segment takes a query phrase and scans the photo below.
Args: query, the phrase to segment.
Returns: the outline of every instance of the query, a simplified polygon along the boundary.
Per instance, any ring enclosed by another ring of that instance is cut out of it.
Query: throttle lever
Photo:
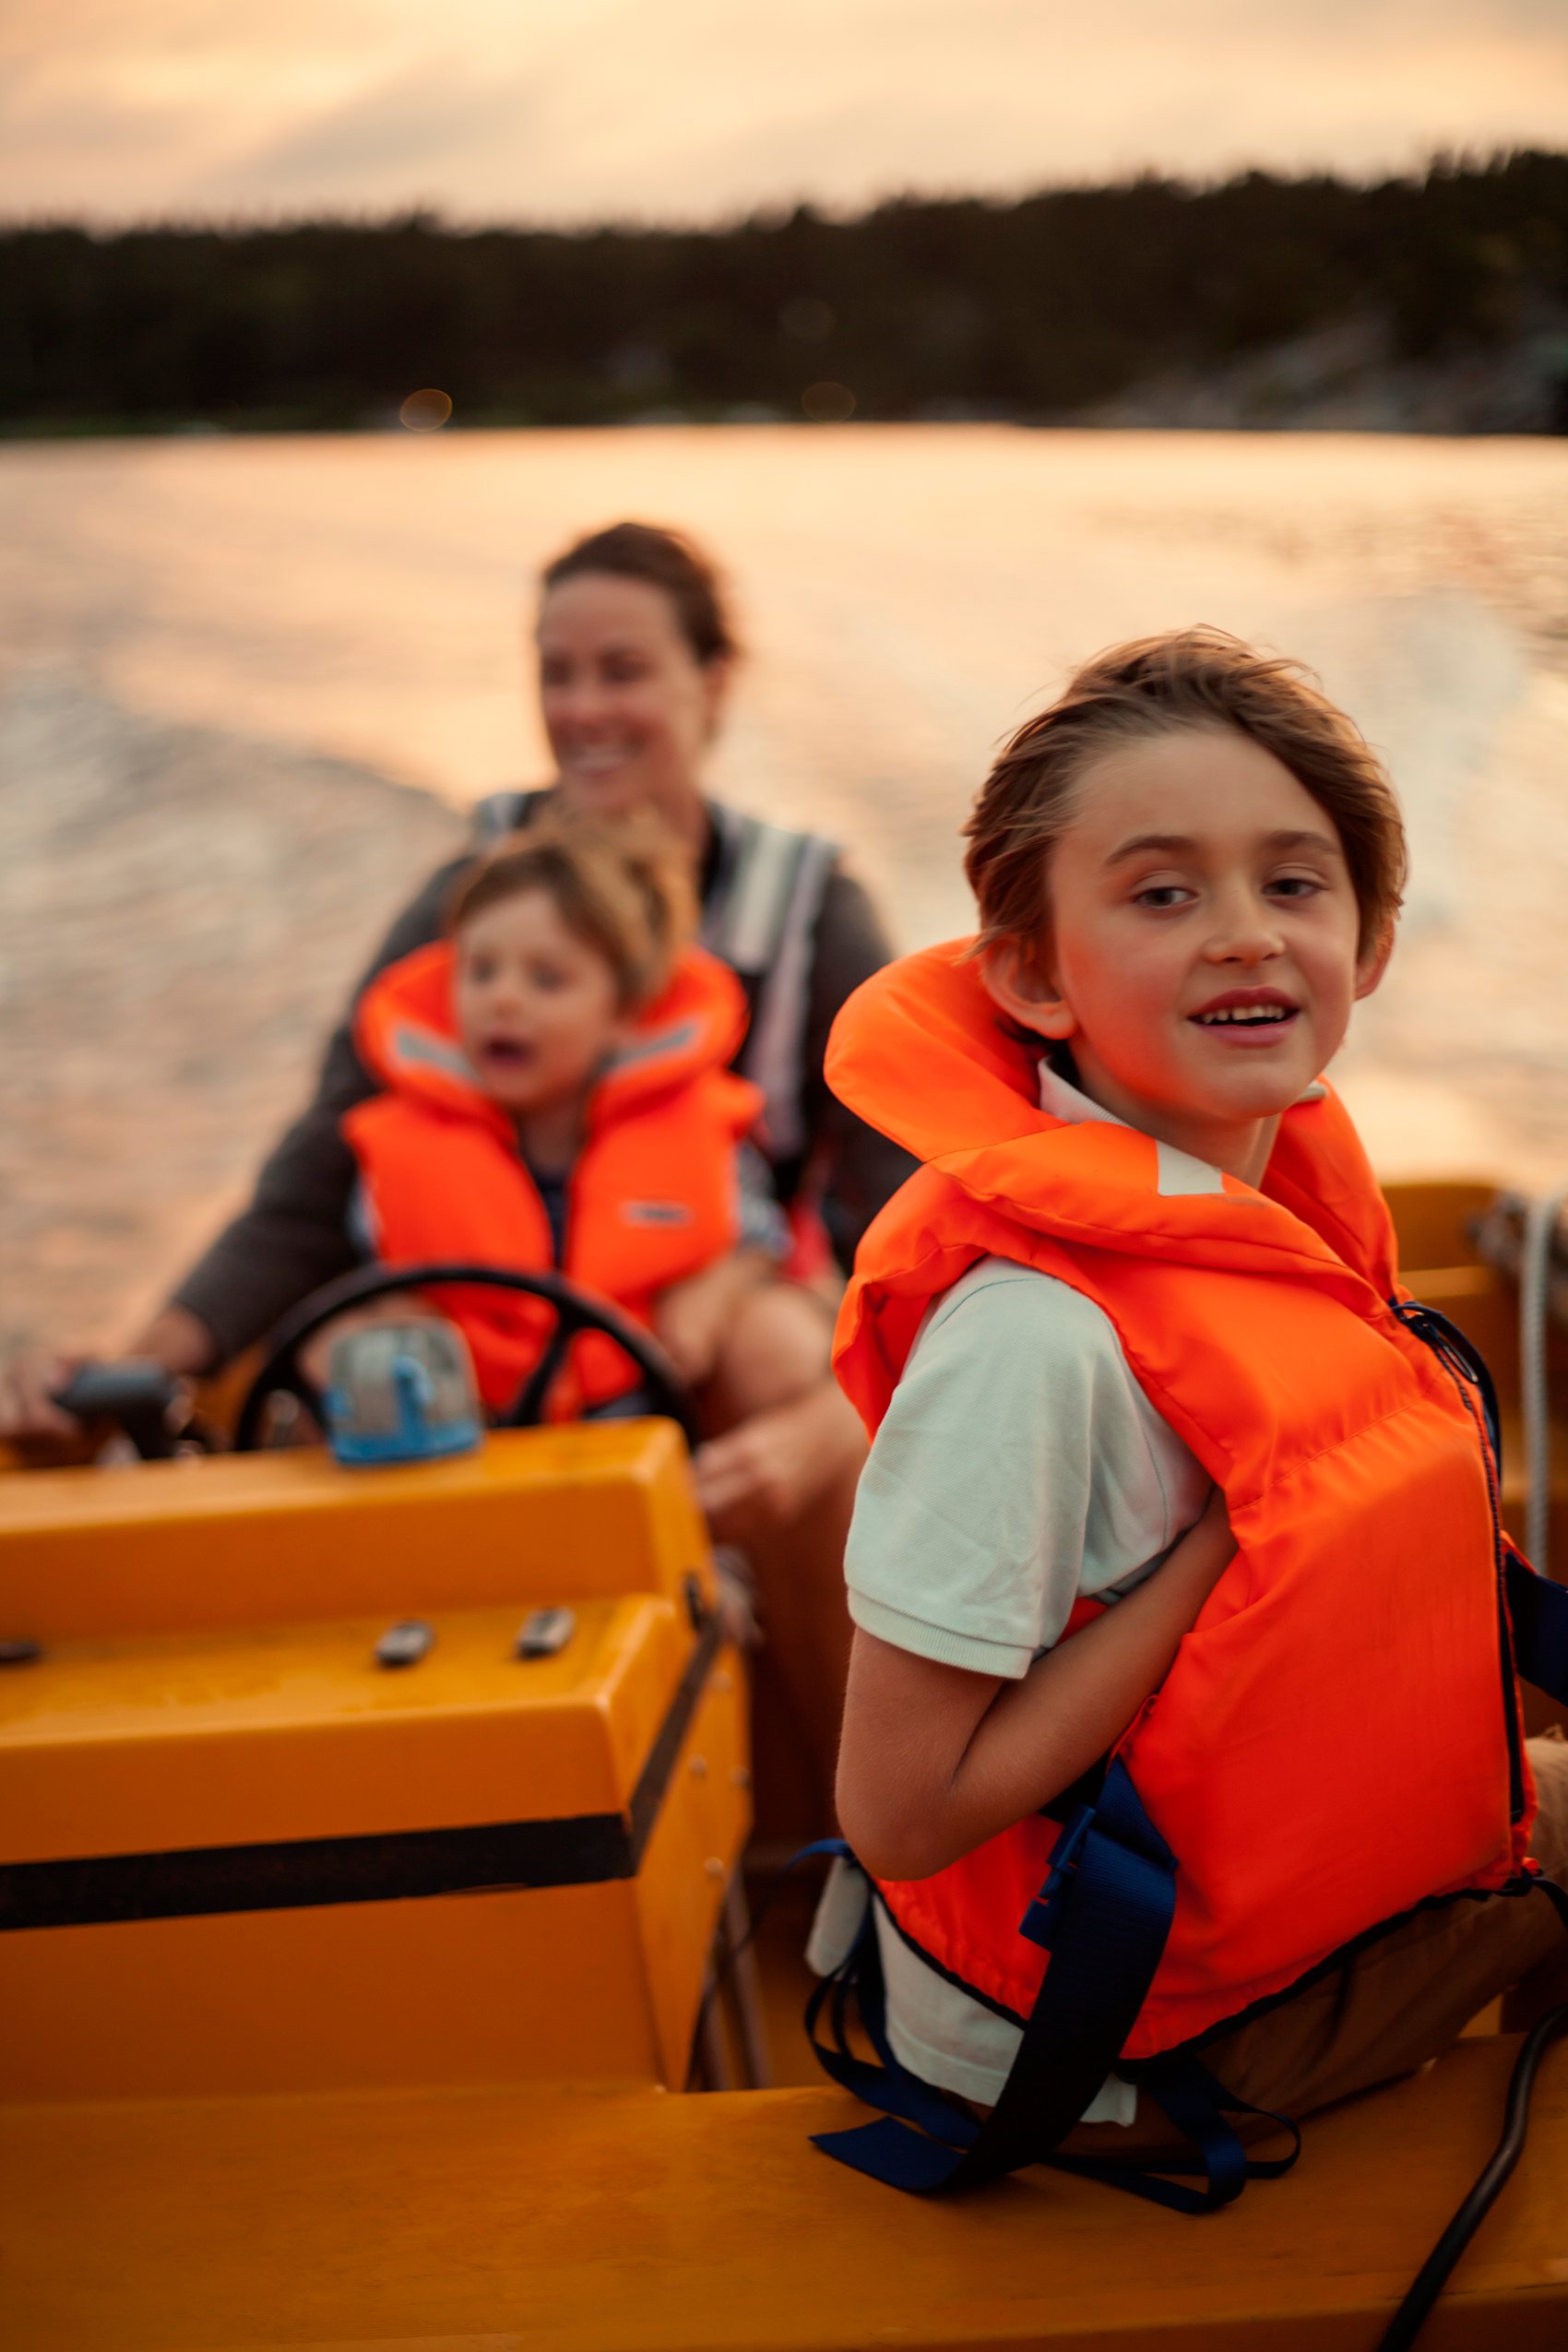
[[[169,1424],[181,1388],[174,1375],[152,1360],[126,1359],[116,1361],[83,1363],[51,1397],[57,1406],[83,1421],[101,1417],[114,1418],[143,1459],[168,1459],[175,1453],[176,1434]]]

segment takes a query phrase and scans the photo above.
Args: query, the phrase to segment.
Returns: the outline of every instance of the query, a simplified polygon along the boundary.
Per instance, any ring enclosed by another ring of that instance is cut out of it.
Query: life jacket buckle
[[[1020,1922],[1019,1933],[1047,1951],[1051,1948],[1063,1902],[1071,1881],[1075,1875],[1083,1846],[1095,1814],[1095,1807],[1083,1803],[1071,1814],[1051,1852],[1045,1878]]]

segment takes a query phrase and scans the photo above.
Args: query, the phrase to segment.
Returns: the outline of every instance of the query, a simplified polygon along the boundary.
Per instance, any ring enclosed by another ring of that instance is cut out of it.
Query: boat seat
[[[864,2111],[832,2088],[686,2096],[629,2086],[44,2106],[1,2110],[0,2333],[10,2352],[214,2352],[241,2346],[354,2352],[706,2352],[751,2346],[775,2352],[846,2352],[875,2343],[913,2347],[1051,2346],[1053,2352],[1313,2352],[1332,2346],[1367,2352],[1495,2141],[1516,2041],[1467,2040],[1431,2071],[1314,2120],[1295,2173],[1200,2221],[1168,2214],[1090,2183],[1039,2170],[947,2205],[906,2198],[832,2166],[806,2140]],[[1568,2047],[1543,2063],[1525,2160],[1464,2259],[1422,2341],[1423,2352],[1560,2352],[1568,2324]]]

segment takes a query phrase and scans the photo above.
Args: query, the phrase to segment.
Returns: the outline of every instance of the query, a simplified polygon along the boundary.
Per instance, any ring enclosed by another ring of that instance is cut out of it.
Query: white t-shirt
[[[992,1256],[979,1263],[929,1308],[861,1476],[845,1558],[850,1615],[860,1627],[914,1655],[1014,1680],[1058,1639],[1078,1594],[1113,1600],[1152,1572],[1206,1507],[1210,1481],[1194,1455],[1150,1404],[1127,1364],[1113,1325],[1099,1308],[1054,1277]],[[1019,2028],[937,1973],[907,1945],[879,1904],[877,1920],[893,2052],[921,2079],[989,2105],[999,2096],[1019,2043]],[[1107,1114],[1047,1070],[1041,1094],[1054,1115],[1104,1120]],[[1132,2121],[1135,2094],[1112,2075],[1084,2120]],[[1218,1189],[1219,1174],[1188,1159],[1170,1190]]]

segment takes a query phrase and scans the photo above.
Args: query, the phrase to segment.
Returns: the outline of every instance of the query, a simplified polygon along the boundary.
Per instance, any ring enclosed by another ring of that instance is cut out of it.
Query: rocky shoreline
[[[1568,312],[1542,304],[1527,329],[1492,348],[1419,360],[1401,359],[1388,317],[1373,314],[1353,316],[1232,359],[1157,374],[1074,413],[1068,422],[1099,429],[1355,432],[1451,435],[1559,434],[1568,431]]]

